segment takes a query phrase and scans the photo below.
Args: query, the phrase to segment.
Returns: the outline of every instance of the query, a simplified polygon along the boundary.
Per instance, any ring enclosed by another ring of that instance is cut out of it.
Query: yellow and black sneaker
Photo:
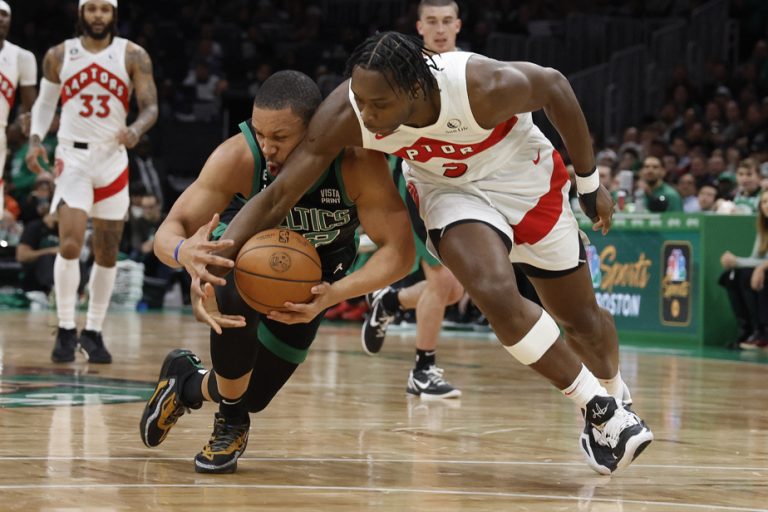
[[[212,436],[202,450],[195,458],[195,471],[199,473],[234,473],[237,468],[237,461],[246,449],[249,434],[250,422],[248,416],[236,423],[216,412]]]
[[[197,409],[202,406],[202,402],[191,404],[184,403],[181,397],[184,383],[193,373],[205,371],[200,359],[191,351],[184,349],[175,349],[168,354],[163,363],[155,390],[145,407],[140,423],[140,433],[143,443],[148,447],[158,446],[164,439],[180,417],[190,409]]]

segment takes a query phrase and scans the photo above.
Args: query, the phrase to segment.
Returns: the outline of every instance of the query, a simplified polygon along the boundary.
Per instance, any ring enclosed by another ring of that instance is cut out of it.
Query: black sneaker
[[[366,297],[370,305],[370,310],[363,324],[362,331],[362,343],[364,351],[370,355],[377,354],[381,349],[385,339],[388,326],[395,319],[395,311],[386,311],[382,299],[389,293],[396,293],[392,287],[388,287],[377,291]]]
[[[434,365],[424,370],[412,369],[409,375],[407,387],[407,392],[414,395],[419,396],[423,399],[436,399],[459,398],[461,395],[461,391],[453,386],[443,378],[444,370]]]
[[[604,446],[597,442],[596,433],[599,434],[590,422],[585,421],[585,426],[580,438],[580,446],[586,459],[588,464],[592,469],[601,474],[609,474],[616,469],[615,464],[615,460],[610,446]],[[633,402],[628,387],[624,384],[622,403],[624,409],[633,414],[635,414],[631,407]],[[647,428],[647,426],[643,420],[638,417],[642,425]],[[582,409],[582,415],[586,417],[586,411]]]
[[[618,469],[628,466],[653,440],[653,434],[644,422],[635,413],[619,404],[613,397],[595,396],[587,405],[585,419],[588,424],[584,431],[590,430],[589,434],[582,433],[580,437],[580,445],[591,468],[600,474],[610,474]]]
[[[204,369],[200,359],[191,351],[184,349],[175,349],[168,354],[163,363],[155,390],[145,406],[140,423],[140,433],[143,443],[148,447],[155,447],[162,442],[180,417],[189,409],[199,409],[203,403],[187,404],[182,401],[181,396],[183,385],[189,376]]]
[[[195,458],[195,471],[199,473],[234,473],[237,468],[237,460],[243,453],[247,446],[250,425],[250,421],[247,416],[240,422],[236,423],[228,420],[219,413],[216,412],[212,436],[202,450]]]
[[[104,364],[110,364],[113,358],[106,348],[104,344],[101,332],[84,329],[81,333],[78,342],[80,350],[86,357],[89,363]]]
[[[66,329],[59,327],[58,329],[54,347],[51,356],[51,360],[56,363],[62,363],[73,362],[75,359],[75,350],[77,346],[77,334],[76,329]]]

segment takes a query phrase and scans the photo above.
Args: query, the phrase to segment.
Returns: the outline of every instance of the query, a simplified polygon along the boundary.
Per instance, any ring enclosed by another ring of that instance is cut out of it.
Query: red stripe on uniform
[[[124,171],[112,182],[104,187],[94,188],[94,203],[95,203],[108,198],[116,194],[126,187],[128,183],[129,170],[127,166]]]
[[[0,96],[5,97],[9,105],[9,109],[12,108],[15,100],[15,94],[16,90],[14,85],[12,81],[7,78],[4,74],[0,72]]]
[[[464,160],[480,153],[500,142],[516,125],[518,118],[514,116],[508,120],[496,126],[488,137],[483,141],[473,144],[461,144],[424,137],[420,138],[408,147],[403,147],[393,154],[407,160],[425,163],[433,158],[441,158],[453,160]]]
[[[542,196],[534,207],[526,213],[518,224],[513,226],[515,244],[535,244],[547,235],[552,229],[562,214],[563,203],[562,188],[568,180],[569,176],[561,157],[557,151],[553,151],[552,155],[553,161],[553,170],[550,181],[549,191]]]

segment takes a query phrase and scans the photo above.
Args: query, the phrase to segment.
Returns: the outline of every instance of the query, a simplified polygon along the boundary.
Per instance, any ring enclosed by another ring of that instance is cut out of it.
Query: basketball
[[[321,282],[322,274],[320,258],[314,246],[300,234],[287,229],[270,229],[257,234],[247,241],[238,254],[234,267],[235,281],[238,292],[244,301],[255,310],[262,313],[285,310],[283,302],[305,303],[312,300],[311,288]]]

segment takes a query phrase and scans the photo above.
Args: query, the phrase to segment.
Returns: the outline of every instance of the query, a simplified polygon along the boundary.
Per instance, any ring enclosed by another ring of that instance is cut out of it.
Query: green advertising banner
[[[598,304],[613,314],[618,330],[657,331],[667,325],[691,334],[696,334],[691,294],[695,290],[690,277],[698,273],[694,248],[699,244],[699,233],[689,233],[654,231],[631,231],[614,229],[606,236],[590,234],[592,245],[587,248],[587,257]]]
[[[612,230],[605,236],[592,231],[590,221],[585,218],[580,219],[580,227],[590,238],[592,245],[587,248],[587,258],[598,303],[613,315],[621,338],[661,346],[673,344],[725,345],[735,333],[735,321],[725,292],[716,282],[723,271],[719,262],[721,254],[727,249],[740,256],[748,256],[755,237],[755,220],[754,216],[686,214],[644,214],[640,215],[616,215]]]

